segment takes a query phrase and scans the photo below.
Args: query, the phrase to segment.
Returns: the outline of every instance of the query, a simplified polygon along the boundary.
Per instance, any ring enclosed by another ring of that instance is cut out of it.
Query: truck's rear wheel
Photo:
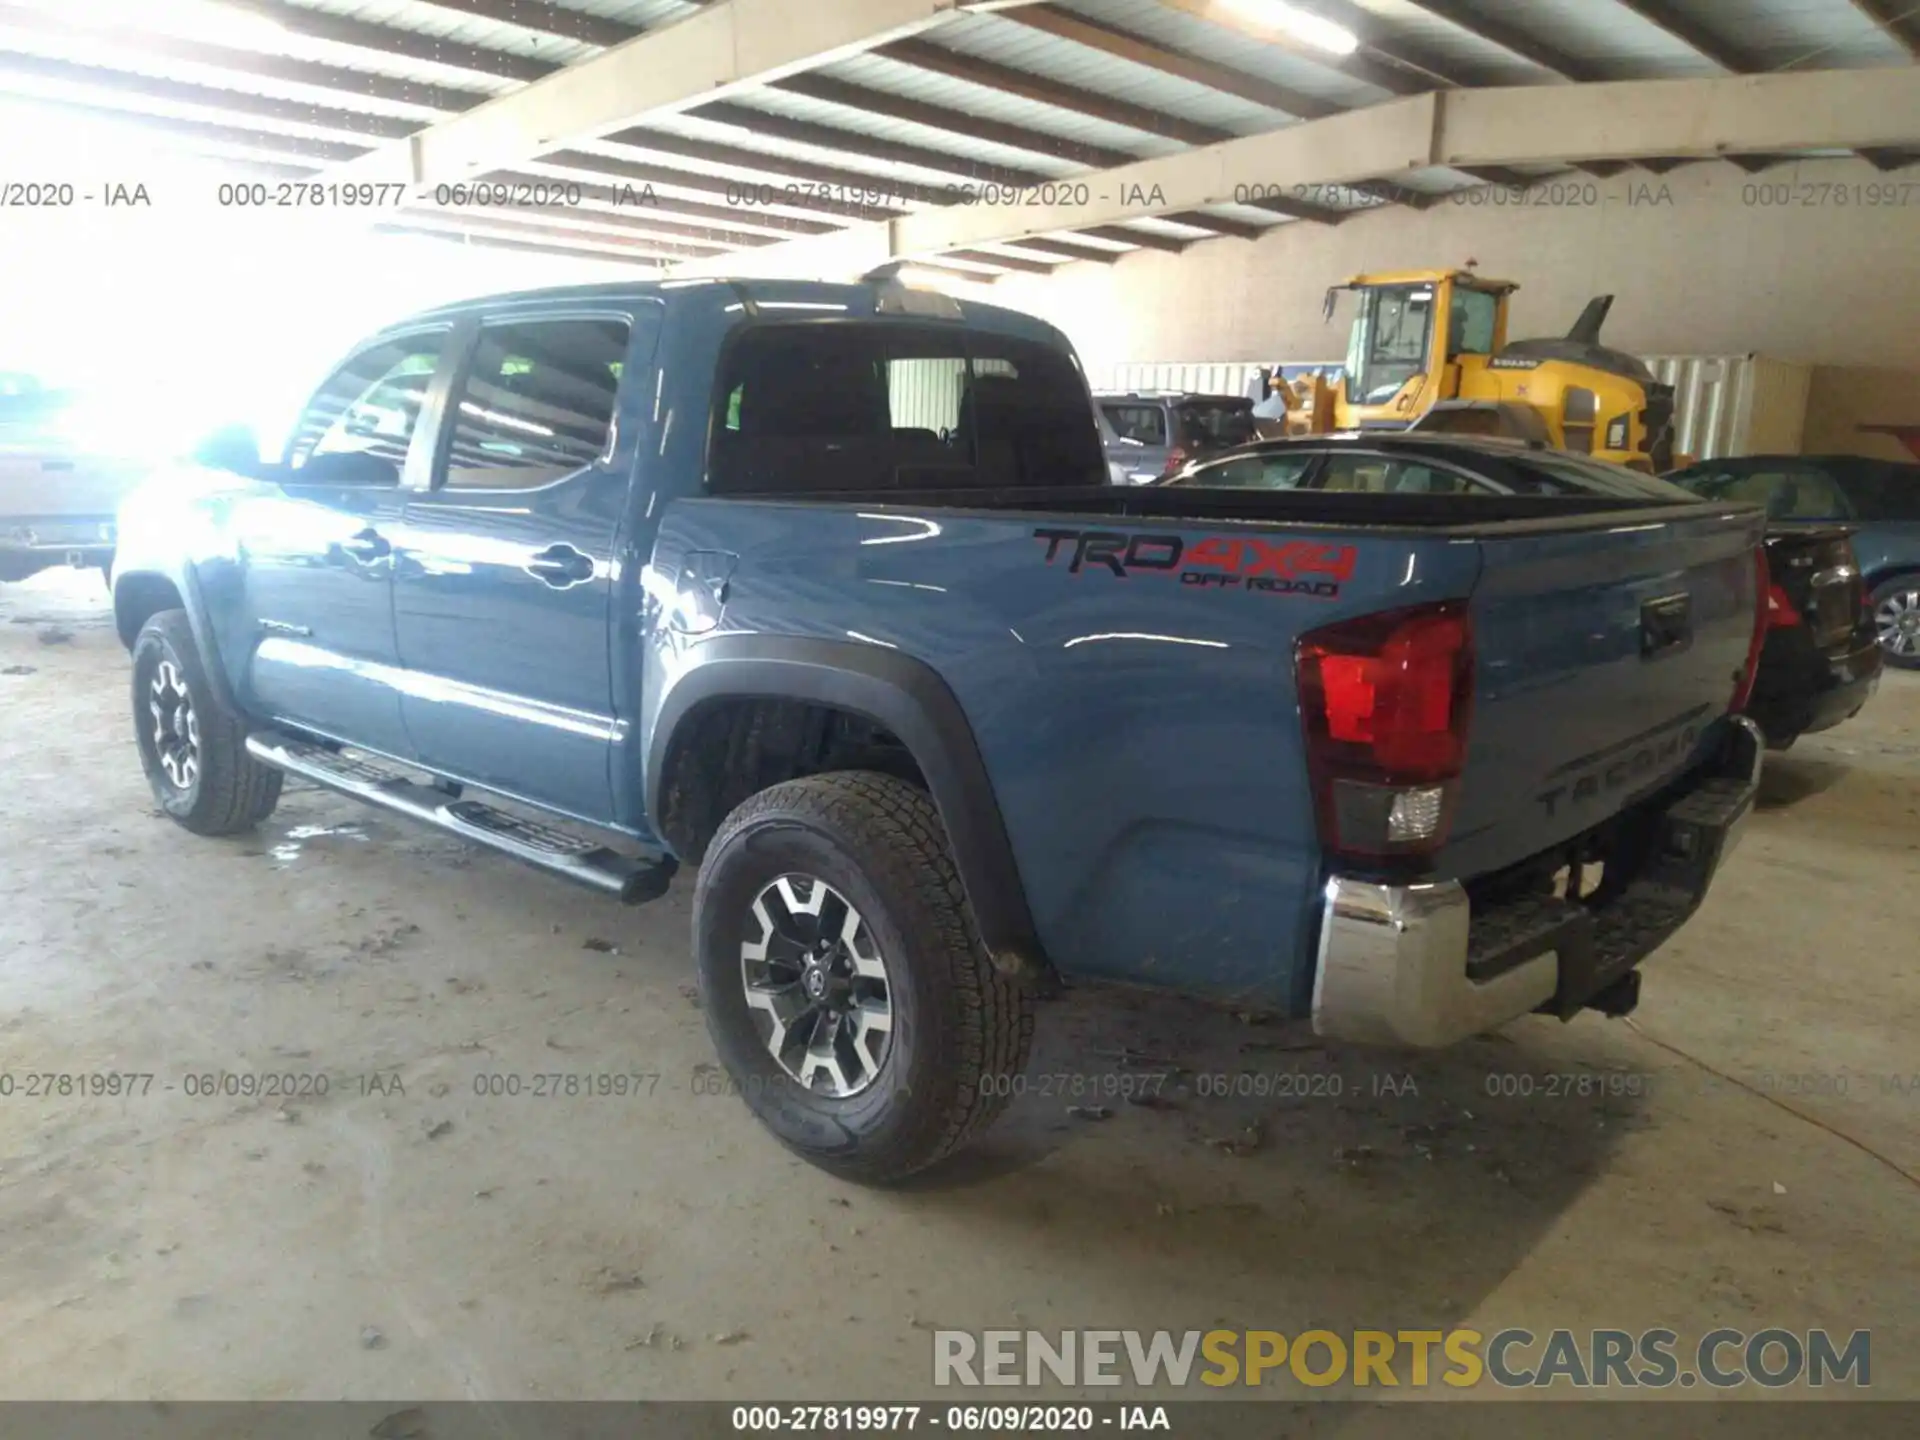
[[[695,945],[704,1013],[722,1062],[755,1115],[797,1154],[834,1173],[869,1184],[901,1179],[953,1153],[1002,1111],[1031,1046],[1032,996],[994,967],[976,933],[937,811],[925,793],[902,779],[871,772],[842,772],[780,784],[748,799],[727,818],[705,854],[695,897]]]
[[[222,705],[212,690],[185,611],[176,609],[156,613],[142,627],[133,646],[132,711],[140,757],[157,804],[178,823],[197,834],[215,836],[248,830],[273,812],[282,789],[282,772],[259,763],[244,749],[245,730],[239,717]]]

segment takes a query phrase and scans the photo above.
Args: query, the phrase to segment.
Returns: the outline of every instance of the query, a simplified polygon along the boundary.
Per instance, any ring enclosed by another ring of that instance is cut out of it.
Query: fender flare
[[[116,570],[112,577],[116,619],[121,585],[145,579],[155,579],[167,582],[181,598],[208,682],[220,704],[233,715],[240,713],[218,645],[207,616],[207,609],[194,566],[188,561],[174,566],[147,565],[127,570]],[[130,651],[133,642],[126,642]]]
[[[793,700],[830,706],[881,724],[901,740],[920,769],[942,820],[980,936],[998,968],[1011,973],[1044,969],[1046,964],[1000,809],[970,724],[946,682],[925,662],[871,645],[811,638],[733,635],[711,638],[693,647],[655,713],[645,759],[646,810],[655,815],[667,758],[683,725],[708,703],[733,699]]]

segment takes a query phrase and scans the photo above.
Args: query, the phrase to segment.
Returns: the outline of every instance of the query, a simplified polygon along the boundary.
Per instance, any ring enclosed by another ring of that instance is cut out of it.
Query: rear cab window
[[[853,321],[752,323],[735,334],[723,355],[709,445],[708,487],[721,495],[822,495],[924,490],[1107,487],[1106,461],[1083,380],[1067,352],[1036,342],[979,330],[899,322]]]

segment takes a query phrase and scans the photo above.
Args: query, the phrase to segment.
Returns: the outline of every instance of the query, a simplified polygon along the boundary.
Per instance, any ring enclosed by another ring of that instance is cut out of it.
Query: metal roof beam
[[[1124,252],[1061,241],[1050,237],[1025,237],[1012,243],[1023,249],[1057,257],[1063,260],[1110,264],[1117,263]]]
[[[1376,46],[1364,45],[1349,55],[1338,55],[1297,40],[1278,28],[1262,24],[1248,12],[1219,4],[1216,0],[1160,0],[1164,4],[1286,50],[1295,55],[1398,95],[1411,95],[1432,87],[1430,81],[1408,71],[1406,62]]]
[[[1082,233],[1093,237],[1167,253],[1181,253],[1198,241],[1164,235],[1160,233],[1129,229],[1121,225],[1095,224],[1075,227]],[[1010,243],[1026,243],[1024,239]]]
[[[1499,47],[1563,78],[1579,82],[1594,82],[1607,78],[1601,71],[1521,29],[1478,12],[1456,0],[1410,0],[1415,6],[1469,34]]]
[[[1131,102],[962,53],[921,40],[908,40],[878,48],[874,53],[883,58],[1094,119],[1187,144],[1207,144],[1231,137],[1233,133]]]
[[[1920,60],[1920,14],[1916,14],[1912,0],[1853,0],[1854,5],[1893,39],[1904,47],[1915,60]]]
[[[342,178],[399,179],[428,184],[518,164],[545,152],[605,136],[657,114],[673,113],[784,79],[806,69],[914,36],[963,11],[1025,3],[1031,0],[838,0],[832,5],[796,6],[789,0],[721,0],[686,18],[637,36],[598,55],[428,127],[403,144],[385,148],[344,169]]]
[[[1026,257],[969,249],[946,251],[948,258],[1001,267],[1006,270],[1038,274],[1050,274],[1056,269],[1057,265]]]
[[[1017,187],[1045,182],[1053,177],[1042,172],[981,161],[926,147],[863,135],[858,132],[780,115],[732,102],[716,102],[688,111],[690,117],[876,162],[903,165],[957,176],[982,184]],[[618,133],[608,139],[621,139]]]
[[[1259,238],[1269,228],[1197,211],[1188,210],[1159,214],[1156,218],[1207,231],[1220,236],[1250,240]]]
[[[511,25],[543,34],[610,49],[639,33],[637,27],[542,0],[420,0],[434,8]]]
[[[368,97],[425,108],[452,111],[468,108],[488,98],[485,93],[392,78],[334,65],[263,54],[246,49],[187,40],[139,29],[137,22],[118,24],[111,33],[61,17],[50,11],[0,3],[0,26],[32,34],[44,34],[84,41],[108,51],[128,52],[340,93],[342,97]]]
[[[17,52],[0,52],[0,75],[22,76],[215,111],[223,118],[272,120],[374,143],[404,137],[418,128],[417,122],[360,111],[323,107],[301,102]]]
[[[1268,80],[1212,61],[1168,49],[1154,41],[1048,2],[1006,13],[1005,19],[1140,66],[1188,81],[1297,118],[1312,119],[1338,112],[1339,106]]]
[[[1821,148],[1907,147],[1920,142],[1920,66],[1839,72],[1791,72],[1742,77],[1441,91],[1117,168],[1090,178],[1094,202],[1087,206],[949,207],[902,216],[880,230],[845,237],[846,250],[905,257],[1065,230],[1093,233],[1131,220],[1231,202],[1236,184],[1353,185],[1429,167],[1550,163],[1606,157],[1699,158]],[[1129,243],[1147,243],[1143,232],[1119,233]]]
[[[371,227],[373,233],[392,236],[433,238],[461,245],[561,257],[576,260],[625,261],[657,271],[664,262],[660,257],[628,256],[607,251],[491,234],[479,234],[453,227],[412,221],[407,223],[383,222]]]
[[[504,51],[446,40],[410,29],[341,16],[278,0],[221,0],[222,7],[259,17],[292,34],[366,50],[526,82],[546,77],[561,68],[554,63]]]
[[[770,88],[962,136],[1049,156],[1078,165],[1103,168],[1126,163],[1138,157],[1131,152],[1075,141],[1044,132],[817,74],[804,74],[773,81]]]
[[[1691,18],[1673,9],[1667,0],[1614,0],[1619,4],[1732,74],[1756,74],[1768,68],[1757,58]],[[1749,173],[1757,173],[1787,161],[1787,157],[1762,155],[1728,157],[1733,164]]]

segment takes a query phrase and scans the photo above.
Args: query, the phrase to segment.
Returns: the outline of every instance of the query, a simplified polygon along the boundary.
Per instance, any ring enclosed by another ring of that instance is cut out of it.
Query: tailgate
[[[112,518],[121,502],[142,475],[142,468],[127,461],[115,461],[59,447],[0,444],[0,519]]]
[[[1758,512],[1684,506],[1674,518],[1635,516],[1577,529],[1513,526],[1480,538],[1482,568],[1471,599],[1476,658],[1474,703],[1467,764],[1451,839],[1440,859],[1443,874],[1466,878],[1513,864],[1594,827],[1688,768],[1711,741],[1715,722],[1727,712],[1751,645],[1757,604],[1755,557],[1763,522]]]

